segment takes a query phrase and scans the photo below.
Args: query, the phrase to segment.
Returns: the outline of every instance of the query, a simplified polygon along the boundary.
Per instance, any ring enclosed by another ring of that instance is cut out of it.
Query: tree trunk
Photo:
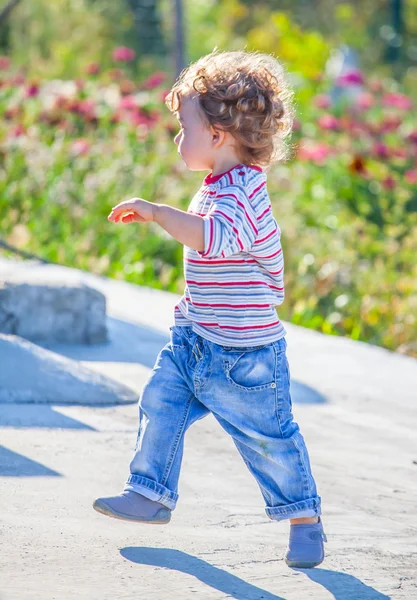
[[[139,46],[141,54],[165,55],[166,51],[165,44],[162,33],[160,19],[157,7],[157,0],[128,0],[128,4],[134,16],[135,27],[138,38]]]

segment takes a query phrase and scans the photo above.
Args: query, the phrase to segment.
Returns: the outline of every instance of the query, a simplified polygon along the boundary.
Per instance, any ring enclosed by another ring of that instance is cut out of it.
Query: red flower
[[[129,62],[133,61],[136,55],[135,51],[133,49],[123,46],[117,48],[113,51],[112,56],[113,60],[117,62]]]
[[[361,71],[356,69],[352,69],[347,71],[343,74],[337,77],[335,83],[342,87],[348,87],[354,85],[364,85],[364,76]]]
[[[16,106],[9,108],[4,111],[3,116],[5,119],[10,120],[18,116],[23,113],[23,110],[21,106]]]
[[[148,89],[152,89],[159,86],[160,85],[164,82],[167,76],[166,73],[162,72],[156,72],[148,77],[142,84],[144,88]]]
[[[358,155],[354,155],[351,162],[348,166],[350,171],[354,174],[356,174],[365,175],[367,172],[364,159],[362,156]]]
[[[119,68],[115,68],[117,69],[113,69],[109,70],[108,74],[109,74],[111,80],[116,81],[120,81],[121,78],[124,77],[124,73],[123,69]]]
[[[95,62],[88,64],[84,69],[86,74],[91,75],[96,75],[100,72],[101,68],[100,64],[96,62]]]
[[[110,119],[110,121],[112,124],[116,124],[122,121],[122,119],[121,114],[117,111],[113,113]]]
[[[383,186],[387,189],[390,190],[395,188],[396,184],[396,183],[393,177],[391,176],[387,176],[382,182]]]

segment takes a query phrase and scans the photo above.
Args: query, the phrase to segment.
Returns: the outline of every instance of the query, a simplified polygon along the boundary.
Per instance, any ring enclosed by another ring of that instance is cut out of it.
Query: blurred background
[[[278,313],[282,319],[332,335],[346,336],[417,357],[417,0],[275,0],[252,2],[245,0],[121,0],[115,3],[108,0],[0,0],[0,256],[23,259],[31,257],[182,294],[182,247],[155,224],[116,226],[106,220],[112,206],[134,195],[186,209],[206,173],[188,172],[173,143],[178,124],[164,105],[164,97],[182,68],[217,47],[221,50],[257,50],[273,54],[285,65],[295,91],[297,117],[291,142],[293,150],[290,160],[273,167],[268,174],[268,188],[276,218],[281,228],[285,260],[286,298]]]

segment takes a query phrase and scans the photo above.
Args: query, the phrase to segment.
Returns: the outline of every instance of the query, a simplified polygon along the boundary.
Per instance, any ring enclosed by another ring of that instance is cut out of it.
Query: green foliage
[[[9,52],[15,65],[20,67],[32,77],[62,78],[66,79],[78,77],[82,74],[84,67],[90,63],[98,63],[103,70],[117,66],[112,59],[112,51],[115,46],[130,45],[139,57],[141,53],[141,44],[135,29],[134,13],[129,8],[127,0],[112,3],[102,0],[79,0],[75,2],[68,0],[54,0],[50,3],[43,0],[32,0],[28,2],[21,2],[14,10],[9,22]],[[156,57],[141,57],[141,74],[166,65],[166,58]],[[131,76],[136,70],[135,62],[126,69]]]
[[[226,26],[247,33],[247,49],[257,49],[283,56],[294,83],[299,110],[293,140],[298,151],[292,162],[276,166],[268,174],[268,187],[275,215],[281,227],[285,261],[286,300],[278,309],[281,318],[333,335],[344,335],[417,356],[417,179],[417,138],[415,104],[399,93],[403,88],[389,79],[369,81],[364,106],[344,104],[327,109],[324,94],[331,84],[320,76],[329,51],[321,36],[295,27],[283,13],[275,12],[261,29],[264,14],[260,11],[253,20],[249,8],[233,0],[228,0]],[[55,11],[70,6],[61,0],[48,6],[51,35],[56,40],[44,46],[36,41],[36,19],[29,29],[31,60],[36,60],[38,72],[44,76],[37,87],[29,80],[4,73],[0,94],[0,224],[3,240],[24,250],[62,264],[179,293],[183,291],[182,246],[155,225],[116,225],[106,220],[112,206],[124,199],[137,196],[185,209],[201,183],[202,173],[187,172],[172,141],[178,125],[163,105],[163,93],[169,77],[144,78],[134,81],[130,62],[115,74],[111,46],[78,45],[76,61],[71,62],[64,40],[71,34]],[[215,31],[217,3],[192,5],[196,21],[207,15],[207,36],[197,29],[193,43],[196,54],[200,37],[200,53],[227,39]],[[55,76],[61,64],[78,79],[56,82],[45,75]],[[79,77],[89,62],[101,59],[101,74]],[[45,10],[44,4],[36,0],[25,11]],[[99,37],[104,36],[100,19],[92,27]],[[60,21],[59,30],[54,32],[54,23]],[[82,1],[73,6],[85,7]]]

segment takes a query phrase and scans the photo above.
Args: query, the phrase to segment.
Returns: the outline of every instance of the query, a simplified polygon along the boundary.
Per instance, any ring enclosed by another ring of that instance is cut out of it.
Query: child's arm
[[[149,202],[139,198],[132,198],[132,199],[122,202],[112,209],[107,219],[116,223],[120,222],[124,223],[141,222],[141,223],[154,221],[167,231],[173,237],[183,244],[198,251],[204,251],[204,231],[203,218],[197,215],[191,214],[164,204],[158,204]]]
[[[191,214],[164,204],[155,204],[154,221],[162,227],[177,240],[185,245],[198,251],[204,251],[204,224],[201,216]]]

